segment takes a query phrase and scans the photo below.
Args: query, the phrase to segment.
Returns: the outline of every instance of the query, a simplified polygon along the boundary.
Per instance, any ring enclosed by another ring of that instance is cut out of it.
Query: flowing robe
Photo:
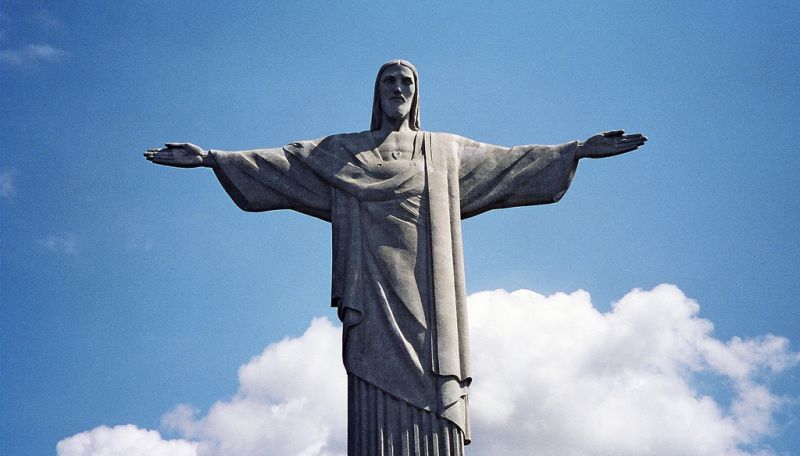
[[[558,201],[568,188],[576,168],[576,142],[553,146],[521,146],[509,148],[480,143],[451,134],[418,132],[412,159],[383,161],[370,132],[329,136],[319,140],[296,142],[280,148],[235,152],[210,151],[218,166],[214,172],[234,202],[245,211],[292,209],[331,222],[333,235],[332,303],[343,323],[343,361],[348,374],[418,409],[429,411],[455,424],[469,443],[467,400],[470,377],[467,315],[460,220],[496,208],[552,203]]]

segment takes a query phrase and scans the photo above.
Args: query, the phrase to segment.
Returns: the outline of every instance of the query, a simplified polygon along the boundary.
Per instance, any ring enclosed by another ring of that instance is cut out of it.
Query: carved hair
[[[377,73],[374,90],[373,106],[370,130],[375,131],[380,129],[382,125],[383,115],[380,99],[380,82],[382,73],[388,68],[397,65],[405,67],[411,70],[413,74],[415,88],[409,115],[409,127],[413,130],[420,130],[419,119],[419,82],[418,73],[415,67],[409,62],[405,60],[392,60],[383,64]]]

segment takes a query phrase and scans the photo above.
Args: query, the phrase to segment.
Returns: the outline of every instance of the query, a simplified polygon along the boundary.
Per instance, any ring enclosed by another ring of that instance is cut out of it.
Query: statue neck
[[[393,132],[408,132],[413,131],[410,126],[409,116],[407,115],[402,118],[398,119],[394,119],[384,115],[380,130],[377,132],[384,137]]]

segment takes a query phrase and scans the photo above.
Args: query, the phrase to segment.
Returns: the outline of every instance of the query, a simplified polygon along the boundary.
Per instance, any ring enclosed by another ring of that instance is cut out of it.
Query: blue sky
[[[570,192],[556,205],[494,211],[463,223],[469,291],[530,289],[545,295],[586,289],[598,312],[606,312],[629,291],[670,283],[700,305],[698,317],[713,324],[715,341],[764,341],[769,333],[789,341],[784,356],[796,352],[800,338],[800,235],[800,162],[795,139],[800,117],[800,50],[796,30],[800,12],[798,2],[702,4],[691,2],[562,2],[558,6],[471,2],[454,4],[345,2],[234,2],[76,2],[5,1],[0,9],[2,56],[0,138],[2,185],[2,282],[0,316],[3,455],[53,454],[58,441],[102,425],[130,424],[170,435],[161,418],[178,404],[191,404],[201,412],[238,392],[237,369],[275,341],[304,334],[314,316],[336,317],[329,308],[330,236],[326,223],[290,212],[250,214],[237,210],[209,171],[155,167],[142,158],[142,151],[169,141],[190,141],[207,148],[237,151],[368,128],[374,73],[383,61],[405,57],[419,68],[422,129],[451,132],[496,145],[560,143],[616,128],[647,134],[650,140],[641,151],[617,158],[581,162]],[[749,446],[789,455],[800,446],[798,367],[788,360],[785,368],[761,373],[751,379],[785,400],[773,413],[772,436],[767,431]],[[729,382],[711,375],[693,380],[696,394],[711,394],[722,407],[735,397]]]

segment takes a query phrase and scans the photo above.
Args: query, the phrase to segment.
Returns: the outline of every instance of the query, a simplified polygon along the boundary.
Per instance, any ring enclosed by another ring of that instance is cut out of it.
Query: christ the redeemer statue
[[[462,455],[469,441],[468,388],[470,384],[469,342],[460,221],[492,209],[557,202],[566,192],[580,159],[608,157],[635,150],[647,140],[642,134],[625,135],[619,130],[559,145],[500,147],[449,134],[421,131],[419,123],[419,79],[415,67],[405,60],[384,63],[376,77],[371,127],[366,131],[297,142],[278,148],[236,152],[208,151],[192,144],[174,143],[145,152],[146,159],[161,165],[211,168],[233,201],[244,211],[291,209],[331,222],[333,247],[332,302],[343,325],[343,360],[348,376],[348,456],[405,455]]]

